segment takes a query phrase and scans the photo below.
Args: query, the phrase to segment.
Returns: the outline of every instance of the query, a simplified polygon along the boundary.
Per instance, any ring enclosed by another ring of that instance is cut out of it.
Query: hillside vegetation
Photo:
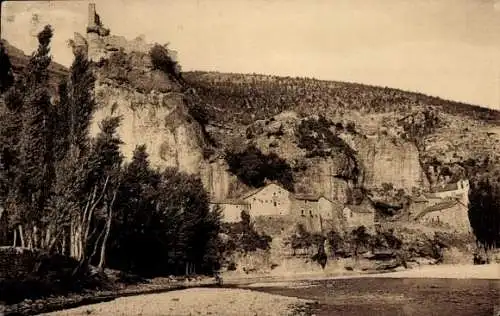
[[[405,113],[417,107],[433,106],[445,113],[467,117],[500,125],[500,112],[481,107],[463,103],[450,101],[418,93],[413,93],[391,88],[385,88],[352,83],[328,81],[306,78],[296,78],[249,74],[229,74],[212,72],[187,72],[182,75],[202,98],[213,114],[213,120],[219,123],[229,123],[248,124],[257,119],[269,118],[283,111],[292,109],[304,114],[309,114],[327,111],[339,112],[358,111],[365,113],[383,113],[394,112]]]

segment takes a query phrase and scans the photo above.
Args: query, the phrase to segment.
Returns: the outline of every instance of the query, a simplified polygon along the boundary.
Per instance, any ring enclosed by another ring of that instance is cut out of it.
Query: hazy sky
[[[184,70],[210,70],[303,76],[395,87],[500,109],[500,2],[492,0],[168,0],[95,0],[96,6],[103,22],[113,34],[125,36],[132,39],[143,33],[148,41],[164,43],[170,42],[172,48],[178,51],[179,59]],[[55,29],[53,48],[54,59],[65,65],[70,65],[72,56],[65,42],[76,32],[85,32],[88,1],[58,1],[32,2],[3,2],[2,17],[2,37],[28,53],[36,47],[34,36],[43,25],[50,23]]]

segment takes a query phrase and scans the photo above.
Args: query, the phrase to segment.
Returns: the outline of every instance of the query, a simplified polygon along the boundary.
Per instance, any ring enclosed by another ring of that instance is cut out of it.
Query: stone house
[[[459,200],[461,199],[447,199],[441,203],[429,206],[415,216],[414,220],[423,224],[451,229],[458,233],[471,233],[471,228],[468,216],[468,207]]]
[[[280,216],[290,214],[291,207],[292,203],[291,198],[292,193],[277,184],[272,183],[260,188],[249,192],[241,197],[239,198],[250,205],[250,212],[252,216]]]
[[[319,197],[312,195],[299,194],[291,196],[292,200],[291,209],[290,215],[295,219],[297,223],[304,225],[305,229],[311,232],[318,232],[322,231],[322,226],[320,213],[319,208]]]
[[[466,233],[471,231],[468,215],[468,203],[469,181],[465,179],[452,184],[448,184],[433,188],[430,192],[423,193],[423,196],[412,199],[410,207],[410,218],[417,222],[427,225],[441,227],[445,227],[453,229],[457,232],[461,232]]]
[[[375,226],[375,211],[372,206],[367,203],[363,203],[359,205],[347,205],[343,208],[342,212],[345,223],[347,229],[354,229],[360,226],[364,226],[369,229]]]
[[[334,199],[329,199],[324,196],[320,196],[318,201],[319,211],[322,221],[322,229],[328,231],[334,230],[338,232],[342,230],[344,227],[342,212],[344,204],[338,201],[332,200]]]
[[[292,195],[292,203],[290,215],[295,218],[298,223],[302,223],[308,231],[315,232],[323,232],[333,230],[340,230],[342,226],[341,212],[343,205],[339,202],[327,198],[323,196],[305,195],[298,194],[296,195]]]
[[[222,221],[229,223],[233,223],[241,221],[241,212],[244,211],[248,212],[250,215],[250,203],[240,200],[228,200],[218,201],[211,201],[209,204],[211,210],[215,209],[216,207],[220,207],[222,214]]]
[[[429,197],[441,199],[450,198],[461,198],[463,203],[468,205],[468,194],[470,185],[468,180],[466,178],[465,180],[461,180],[455,183],[449,184],[444,185],[436,187],[430,192],[426,194]]]

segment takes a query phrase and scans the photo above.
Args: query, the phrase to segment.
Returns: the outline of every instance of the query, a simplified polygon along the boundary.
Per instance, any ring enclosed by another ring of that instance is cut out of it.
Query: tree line
[[[38,35],[38,48],[31,56],[28,64],[20,75],[13,78],[7,66],[8,57],[4,50],[0,51],[1,64],[0,75],[3,103],[0,110],[0,240],[2,244],[43,250],[49,253],[71,256],[79,262],[79,269],[92,264],[102,269],[106,266],[143,274],[175,274],[208,273],[218,268],[217,244],[220,228],[220,212],[209,210],[208,197],[199,178],[182,173],[175,169],[158,170],[150,167],[145,145],[137,146],[130,162],[126,163],[120,149],[122,141],[116,131],[121,123],[121,117],[107,117],[99,123],[100,131],[94,138],[89,135],[90,124],[97,105],[93,95],[95,80],[93,65],[82,51],[74,50],[75,55],[68,77],[59,84],[58,95],[54,97],[49,90],[50,44],[54,30],[47,25]]]

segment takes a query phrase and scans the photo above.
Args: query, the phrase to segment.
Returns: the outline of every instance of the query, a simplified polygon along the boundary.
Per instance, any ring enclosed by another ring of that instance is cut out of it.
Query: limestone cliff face
[[[122,116],[122,122],[118,130],[118,132],[123,142],[122,150],[127,160],[132,156],[133,151],[137,145],[146,144],[152,166],[163,168],[168,167],[177,167],[182,171],[192,174],[198,173],[203,159],[203,151],[204,141],[199,126],[187,113],[182,94],[176,92],[168,93],[160,93],[153,91],[149,93],[140,93],[131,88],[122,85],[118,85],[108,80],[101,80],[96,83],[95,94],[99,107],[94,116],[91,131],[93,135],[99,132],[99,122],[107,116]]]
[[[208,193],[209,193],[212,199],[217,200],[223,200],[230,196],[236,182],[238,182],[237,177],[231,174],[228,170],[228,166],[223,159],[218,159],[212,162],[207,162],[203,164],[200,170],[200,176]]]
[[[348,182],[344,180],[335,177],[336,166],[338,166],[338,162],[331,158],[326,159],[322,158],[315,158],[308,163],[307,168],[303,171],[295,174],[296,188],[296,192],[301,193],[323,195],[329,199],[340,201],[342,203],[346,203],[348,198],[348,191],[350,186]]]
[[[419,152],[415,145],[409,142],[395,141],[389,137],[385,136],[380,136],[375,138],[356,140],[358,157],[363,169],[363,185],[367,188],[381,187],[382,183],[392,183],[395,188],[401,188],[411,190],[412,187],[426,187],[428,185],[419,160]]]

